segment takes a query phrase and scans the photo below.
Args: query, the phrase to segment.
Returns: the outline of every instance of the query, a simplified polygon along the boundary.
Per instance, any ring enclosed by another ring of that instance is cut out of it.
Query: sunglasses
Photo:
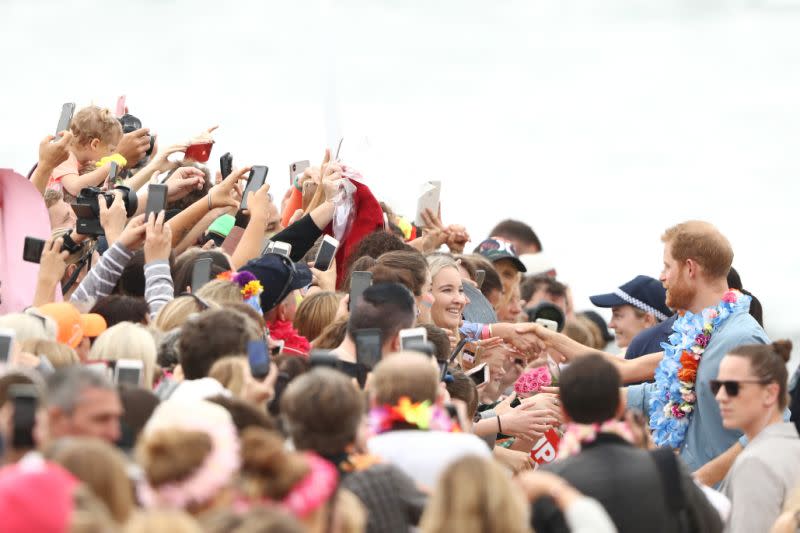
[[[770,383],[770,381],[750,379],[752,380],[710,380],[709,383],[712,393],[716,396],[720,389],[724,386],[726,393],[726,395],[733,398],[739,394],[741,384],[751,383],[764,385]]]

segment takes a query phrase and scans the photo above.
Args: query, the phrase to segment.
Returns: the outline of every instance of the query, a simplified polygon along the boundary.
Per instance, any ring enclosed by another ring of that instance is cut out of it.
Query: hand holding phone
[[[165,210],[167,202],[167,185],[151,183],[148,187],[148,195],[145,213],[145,221],[149,220],[151,212],[157,216],[161,211]]]
[[[64,103],[62,108],[55,135],[56,141],[61,137],[60,133],[69,129],[71,121],[72,120],[76,105],[75,103]]]
[[[422,216],[426,209],[436,214],[439,210],[441,187],[441,181],[428,181],[423,186],[420,195],[418,199],[416,219],[415,220],[415,225],[419,227],[425,227],[425,222]]]
[[[143,384],[143,360],[121,359],[116,361],[113,380],[115,384],[125,384],[133,386],[139,386]]]
[[[401,329],[399,335],[401,347],[401,350],[407,350],[410,344],[427,342],[427,330],[423,327],[416,328]]]
[[[251,167],[251,169],[247,183],[242,195],[242,200],[240,206],[240,211],[248,208],[247,203],[247,198],[249,193],[258,191],[265,183],[268,172],[268,166],[256,165]]]
[[[313,267],[318,270],[323,271],[327,271],[336,254],[336,251],[339,245],[339,241],[333,237],[325,235],[321,244],[317,252]]]
[[[290,185],[294,185],[295,179],[299,176],[303,174],[306,169],[310,167],[310,161],[306,160],[298,161],[291,164],[289,169]]]
[[[465,373],[475,384],[477,388],[478,387],[488,382],[489,380],[489,368],[486,363],[482,363]]]
[[[209,159],[214,141],[209,141],[207,142],[203,142],[190,145],[185,152],[185,159],[190,159],[202,163],[206,163]]]

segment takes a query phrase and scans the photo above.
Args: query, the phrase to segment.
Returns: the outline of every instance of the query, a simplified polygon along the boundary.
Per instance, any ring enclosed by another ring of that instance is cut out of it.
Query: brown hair
[[[474,382],[461,370],[450,369],[449,372],[452,377],[452,381],[447,383],[446,386],[448,392],[452,398],[461,400],[467,405],[467,415],[472,418],[477,410],[479,399],[477,389]]]
[[[346,336],[348,325],[348,318],[346,317],[338,320],[328,325],[312,343],[312,347],[316,349],[335,349],[342,343]]]
[[[136,451],[137,462],[143,469],[150,485],[156,488],[169,483],[182,481],[190,476],[201,467],[205,459],[212,452],[212,441],[209,435],[203,432],[172,427],[153,431],[139,439]]]
[[[108,109],[102,108],[95,106],[90,106],[82,109],[75,114],[70,124],[70,129],[74,136],[73,143],[78,146],[88,145],[95,137],[105,144],[113,144],[118,138],[122,136],[122,129],[120,123]]]
[[[720,233],[718,229],[711,224],[703,221],[688,221],[667,229],[661,237],[662,242],[670,245],[670,254],[677,261],[681,263],[691,259],[699,264],[711,279],[727,278],[733,259],[733,251],[730,243],[727,238]]]
[[[204,531],[193,517],[184,511],[173,509],[165,509],[151,509],[137,513],[125,524],[124,533],[162,533],[166,532],[173,533],[202,533]]]
[[[336,293],[329,291],[321,291],[313,294],[303,299],[299,306],[297,307],[293,324],[299,333],[307,339],[312,340],[316,339],[328,325],[334,321],[339,303],[339,297]]]
[[[176,328],[180,328],[191,314],[202,312],[204,309],[197,299],[191,296],[180,296],[175,298],[162,307],[155,319],[154,327],[159,330],[166,332]],[[209,305],[209,309],[216,309],[220,306],[214,302],[205,302]]]
[[[281,398],[280,409],[285,421],[285,426],[297,450],[311,450],[323,455],[334,455],[344,452],[347,446],[355,441],[357,430],[365,411],[365,403],[361,391],[355,388],[351,380],[342,373],[331,369],[318,368],[296,378],[287,387]]]
[[[219,405],[228,411],[239,434],[245,429],[249,427],[258,427],[267,430],[273,430],[277,428],[272,418],[262,406],[257,406],[241,399],[233,397],[219,395],[206,400]]]
[[[181,335],[178,347],[181,365],[186,379],[198,379],[206,376],[215,362],[224,356],[247,353],[248,341],[261,339],[262,334],[257,325],[244,314],[231,309],[221,309],[207,311],[185,322],[181,329]]]
[[[244,481],[245,491],[249,496],[256,498],[268,498],[274,500],[281,500],[290,492],[293,487],[307,475],[310,469],[303,455],[285,450],[283,440],[279,434],[258,428],[250,427],[242,432],[241,448],[242,460],[241,473]]]
[[[553,297],[565,297],[567,293],[567,286],[553,278],[544,274],[539,274],[532,276],[526,277],[520,286],[521,298],[526,302],[530,300],[536,292],[543,289],[548,294]]]
[[[376,264],[392,269],[402,271],[408,274],[408,279],[410,283],[406,285],[412,292],[416,296],[421,296],[427,279],[428,266],[424,256],[419,252],[415,250],[396,250],[385,253],[378,257]]]
[[[46,455],[52,460],[60,464],[90,488],[105,504],[115,521],[120,524],[127,521],[134,509],[135,505],[132,486],[127,474],[125,457],[115,448],[98,439],[79,437],[72,437],[54,441]]]
[[[729,355],[745,358],[749,361],[753,374],[759,379],[769,383],[776,382],[779,386],[778,405],[781,410],[785,408],[789,401],[787,390],[788,373],[785,365],[789,361],[792,348],[792,342],[788,340],[780,340],[769,344],[752,344],[740,346],[732,350]]]
[[[413,294],[414,285],[411,273],[407,271],[398,269],[377,263],[369,269],[373,276],[373,284],[382,283],[394,283],[402,285],[409,289]]]
[[[427,341],[431,343],[434,347],[435,351],[434,355],[437,360],[441,361],[446,360],[449,358],[451,350],[450,340],[447,331],[432,324],[424,324],[420,326],[426,329]]]

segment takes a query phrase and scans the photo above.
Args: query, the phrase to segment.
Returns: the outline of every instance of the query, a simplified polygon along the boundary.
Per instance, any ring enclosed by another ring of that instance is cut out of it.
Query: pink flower
[[[519,376],[514,386],[515,391],[521,395],[529,395],[540,391],[543,386],[549,386],[552,382],[550,374],[546,367],[538,367],[528,371]]]
[[[682,399],[686,402],[691,404],[692,403],[696,402],[696,394],[693,392],[682,393]]]
[[[696,344],[703,348],[707,347],[708,344],[710,340],[710,336],[701,333],[696,336],[695,340],[695,344]]]
[[[735,303],[737,300],[737,296],[735,292],[733,291],[728,291],[724,294],[723,299],[723,301],[727,303]]]
[[[681,410],[677,404],[672,404],[671,409],[671,410],[673,417],[678,418],[682,418],[686,416],[686,414]]]

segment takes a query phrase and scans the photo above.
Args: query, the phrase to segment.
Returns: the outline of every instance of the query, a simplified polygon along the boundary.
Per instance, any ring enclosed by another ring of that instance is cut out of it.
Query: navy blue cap
[[[260,282],[264,289],[260,297],[260,304],[264,314],[276,306],[293,290],[302,288],[312,284],[312,275],[307,265],[300,263],[292,263],[288,257],[275,253],[267,253],[256,259],[250,261],[239,270],[252,273]]]
[[[630,305],[648,313],[652,313],[658,321],[663,321],[673,314],[666,304],[666,292],[661,282],[648,276],[640,275],[622,285],[611,293],[591,296],[590,300],[596,307],[608,308],[625,305]]]

